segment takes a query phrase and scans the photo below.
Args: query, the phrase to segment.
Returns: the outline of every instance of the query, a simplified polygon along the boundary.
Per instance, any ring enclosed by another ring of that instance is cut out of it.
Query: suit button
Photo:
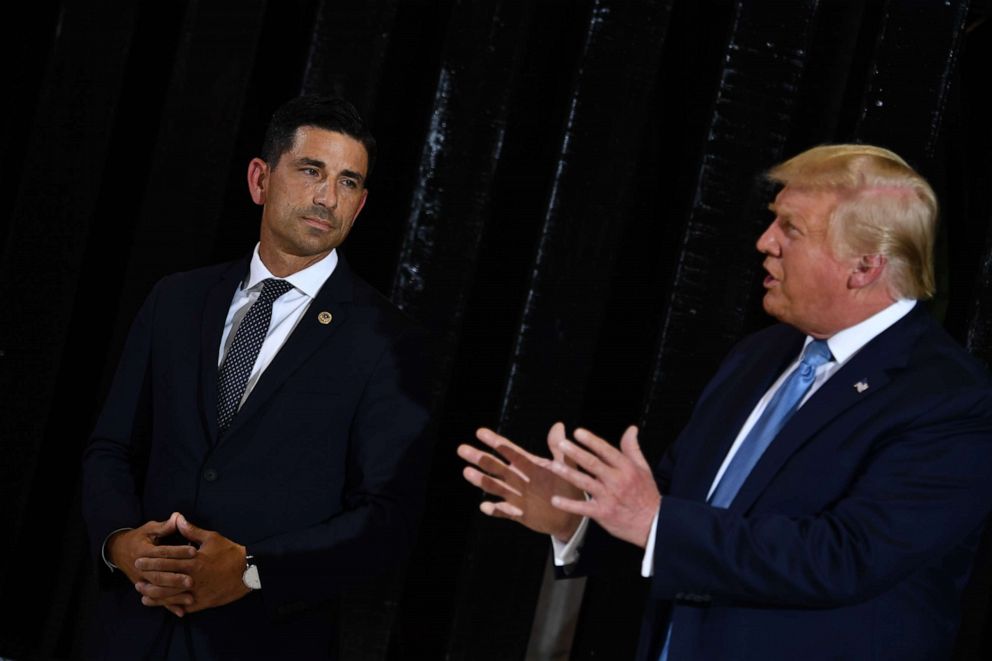
[[[215,469],[211,468],[206,468],[203,473],[203,479],[209,482],[215,482],[218,478],[218,473]]]

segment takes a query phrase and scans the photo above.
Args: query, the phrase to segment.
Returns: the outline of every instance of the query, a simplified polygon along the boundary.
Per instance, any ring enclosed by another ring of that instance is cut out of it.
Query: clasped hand
[[[652,522],[660,505],[661,497],[649,466],[639,447],[636,427],[629,427],[622,437],[619,449],[587,430],[576,429],[573,442],[566,437],[564,425],[559,422],[551,427],[547,439],[553,460],[534,455],[489,429],[479,429],[476,434],[479,440],[497,453],[501,458],[464,443],[457,448],[458,455],[472,465],[464,468],[463,475],[468,482],[502,501],[483,501],[479,508],[486,515],[514,520],[534,530],[567,541],[574,533],[584,516],[591,518],[612,535],[643,548],[646,544]]]
[[[108,540],[108,551],[112,562],[124,572],[141,595],[141,602],[147,606],[163,606],[179,618],[188,613],[226,604],[242,597],[250,591],[244,584],[241,577],[245,566],[246,549],[216,532],[201,529],[188,522],[182,514],[173,513],[167,521],[151,521],[138,528],[117,533]],[[184,545],[161,545],[161,540],[177,533],[192,543]]]

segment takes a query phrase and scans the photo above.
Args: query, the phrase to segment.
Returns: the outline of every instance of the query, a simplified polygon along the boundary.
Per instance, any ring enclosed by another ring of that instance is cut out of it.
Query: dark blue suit
[[[216,415],[217,359],[225,316],[248,265],[245,260],[167,277],[157,284],[133,324],[111,391],[84,458],[84,512],[95,557],[110,531],[166,518],[174,511],[183,512],[191,522],[245,545],[258,563],[263,588],[231,604],[178,619],[161,608],[145,608],[125,576],[109,574],[100,561],[102,590],[96,638],[107,659],[162,658],[168,645],[168,658],[225,659],[280,658],[334,658],[337,654],[334,598],[345,589],[395,566],[411,548],[422,503],[427,467],[427,360],[423,338],[410,321],[350,272],[343,259],[253,389],[225,436],[218,438]],[[323,310],[333,314],[331,324],[321,324],[317,317]]]
[[[656,660],[670,620],[674,622],[669,660],[940,659],[950,655],[959,618],[961,592],[969,576],[978,537],[992,505],[992,395],[988,374],[934,323],[920,304],[915,309],[860,350],[805,403],[778,435],[748,477],[729,509],[713,508],[705,502],[709,488],[734,439],[761,396],[802,349],[803,334],[780,324],[743,340],[728,357],[700,397],[692,417],[655,474],[664,495],[659,515],[651,587],[638,656]],[[595,564],[609,543],[597,528],[581,561]]]

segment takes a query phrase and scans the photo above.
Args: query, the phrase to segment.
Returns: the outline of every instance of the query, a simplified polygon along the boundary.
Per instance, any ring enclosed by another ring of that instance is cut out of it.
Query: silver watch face
[[[246,569],[243,574],[243,581],[246,587],[253,590],[261,589],[261,586],[257,566],[251,563]]]

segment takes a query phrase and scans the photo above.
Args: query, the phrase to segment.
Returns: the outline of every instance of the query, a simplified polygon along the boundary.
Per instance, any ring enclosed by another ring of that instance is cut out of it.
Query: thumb
[[[181,516],[175,511],[169,518],[163,521],[156,521],[150,522],[149,531],[152,534],[157,537],[167,536],[176,532],[177,528],[176,522],[178,517]]]
[[[178,530],[182,536],[191,541],[202,543],[206,541],[208,532],[191,524],[183,515],[178,515],[177,520]]]
[[[559,443],[566,439],[565,424],[559,421],[553,424],[548,433],[547,438],[547,443],[553,458],[558,461],[564,463],[564,454],[559,448]]]
[[[650,467],[640,448],[638,438],[638,427],[631,425],[623,434],[620,444],[622,452],[638,466],[645,469],[650,470]]]

